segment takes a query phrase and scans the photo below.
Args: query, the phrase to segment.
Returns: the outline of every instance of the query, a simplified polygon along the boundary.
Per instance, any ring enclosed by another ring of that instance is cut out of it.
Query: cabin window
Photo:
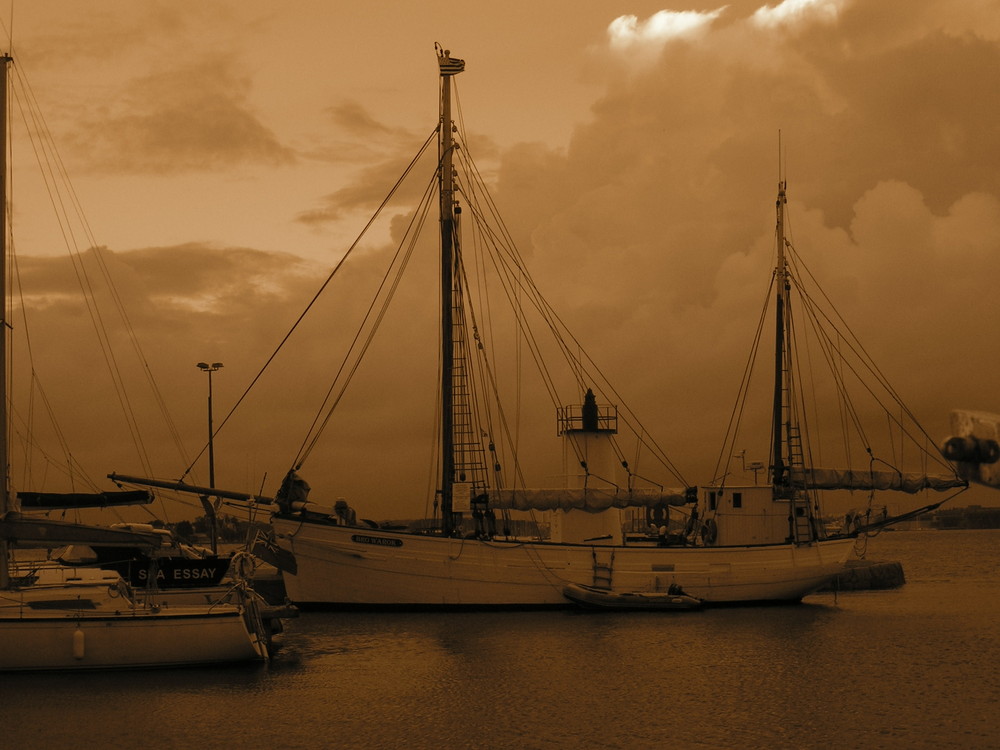
[[[734,509],[738,508],[742,508],[742,492],[734,492],[732,499],[732,506]]]
[[[717,504],[717,493],[714,491],[710,491],[708,495],[708,510],[716,510]]]

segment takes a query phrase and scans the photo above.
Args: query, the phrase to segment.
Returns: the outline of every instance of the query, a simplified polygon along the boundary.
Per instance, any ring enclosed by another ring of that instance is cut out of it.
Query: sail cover
[[[21,546],[51,548],[73,544],[83,544],[93,546],[141,546],[154,549],[161,546],[161,536],[155,533],[108,528],[48,519],[25,518],[12,513],[0,520],[0,540],[11,542]]]
[[[23,491],[16,493],[22,509],[37,510],[100,508],[125,505],[150,504],[153,500],[153,495],[148,490],[130,490],[126,491],[93,492],[87,493],[63,493]]]
[[[497,509],[526,510],[583,510],[589,512],[599,512],[611,508],[673,506],[684,505],[692,501],[685,489],[638,489],[626,490],[618,488],[584,488],[580,489],[538,489],[490,490],[488,496],[490,507]]]
[[[793,469],[791,475],[792,485],[800,485],[804,482],[806,487],[810,489],[841,490],[892,490],[913,494],[926,490],[942,491],[966,487],[968,482],[957,476],[934,475],[917,472],[901,472],[890,470],[860,470],[817,468]]]

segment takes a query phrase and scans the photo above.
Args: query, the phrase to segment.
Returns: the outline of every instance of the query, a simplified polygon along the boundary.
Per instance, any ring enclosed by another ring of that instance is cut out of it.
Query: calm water
[[[816,595],[800,605],[666,613],[580,613],[571,611],[436,614],[305,613],[288,627],[282,648],[270,665],[128,673],[0,676],[0,748],[130,747],[203,749],[226,748],[630,748],[661,747],[986,748],[1000,745],[1000,531],[890,532],[869,541],[868,558],[903,562],[908,583],[900,590]]]

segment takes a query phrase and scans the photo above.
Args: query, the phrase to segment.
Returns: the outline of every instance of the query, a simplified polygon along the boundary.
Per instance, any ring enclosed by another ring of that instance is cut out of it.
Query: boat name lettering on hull
[[[379,537],[359,534],[354,534],[351,538],[353,542],[379,546],[396,547],[400,547],[404,544],[401,539]]]
[[[168,580],[175,581],[204,579],[207,580],[216,577],[216,570],[209,568],[178,568],[170,571],[158,570],[156,574],[157,583],[161,583]],[[138,569],[137,576],[140,581],[145,582],[150,577],[147,569]]]

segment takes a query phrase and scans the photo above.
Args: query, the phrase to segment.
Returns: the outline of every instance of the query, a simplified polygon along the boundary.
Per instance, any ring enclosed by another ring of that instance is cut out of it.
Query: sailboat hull
[[[211,615],[179,609],[170,614],[145,614],[138,616],[36,618],[0,619],[0,671],[152,668],[258,661],[264,658],[254,646],[239,611],[221,612]]]
[[[229,604],[206,606],[149,606],[131,599],[117,575],[97,571],[66,569],[42,569],[40,577],[65,579],[57,583],[38,583],[6,591],[0,602],[0,671],[118,669],[202,665],[265,660],[268,656],[266,635],[261,624],[255,626],[251,608]]]
[[[567,584],[589,585],[602,575],[609,576],[616,590],[665,592],[672,583],[708,604],[777,601],[796,601],[826,584],[843,569],[854,543],[849,539],[829,540],[806,545],[787,544],[732,547],[694,547],[616,546],[460,539],[330,525],[275,517],[272,521],[279,545],[295,557],[297,572],[283,572],[287,596],[295,604],[336,606],[485,607],[567,606],[563,591]]]

